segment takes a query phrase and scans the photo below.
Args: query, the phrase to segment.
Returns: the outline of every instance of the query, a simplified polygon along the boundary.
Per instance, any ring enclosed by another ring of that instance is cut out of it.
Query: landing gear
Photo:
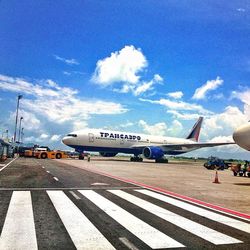
[[[155,159],[155,163],[168,163],[168,159],[164,157],[164,158]]]
[[[135,162],[142,162],[143,160],[143,158],[136,156],[134,156],[130,158],[130,161]]]

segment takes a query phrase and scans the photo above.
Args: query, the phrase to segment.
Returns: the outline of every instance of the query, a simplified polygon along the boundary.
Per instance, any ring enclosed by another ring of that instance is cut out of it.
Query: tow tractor
[[[33,150],[25,150],[25,156],[28,157],[34,157],[40,159],[45,159],[47,158],[52,159],[56,159],[67,158],[68,156],[64,151],[56,150],[51,150],[47,147],[42,147],[36,148]]]
[[[68,158],[68,156],[65,152],[58,150],[53,150],[51,151],[39,151],[35,153],[35,157],[39,159],[44,159],[48,158],[51,159],[55,159]]]
[[[227,164],[225,164],[224,160],[220,159],[216,157],[212,157],[212,156],[208,158],[207,162],[204,163],[204,167],[210,170],[214,170],[215,169],[219,170],[223,170],[228,167]]]

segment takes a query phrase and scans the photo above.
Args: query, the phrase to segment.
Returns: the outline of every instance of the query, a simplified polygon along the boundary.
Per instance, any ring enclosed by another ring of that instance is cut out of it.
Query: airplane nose
[[[69,139],[67,136],[63,138],[62,141],[65,145],[68,145]]]
[[[250,125],[248,124],[243,126],[242,126],[236,130],[235,131],[233,134],[233,138],[236,143],[241,147],[249,151],[250,151]]]

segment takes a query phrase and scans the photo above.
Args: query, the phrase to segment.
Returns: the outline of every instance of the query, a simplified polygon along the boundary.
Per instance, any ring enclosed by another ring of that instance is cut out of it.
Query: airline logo
[[[109,138],[120,139],[118,138],[122,139],[133,140],[139,140],[137,141],[141,140],[141,137],[139,136],[127,134],[110,133],[104,132],[100,132],[101,139],[102,138]]]

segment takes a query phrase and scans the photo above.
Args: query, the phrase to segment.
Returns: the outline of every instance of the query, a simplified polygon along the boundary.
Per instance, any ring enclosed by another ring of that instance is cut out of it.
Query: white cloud
[[[54,88],[58,89],[59,87],[57,83],[50,79],[49,79],[45,82],[47,82],[48,86]]]
[[[79,127],[80,124],[86,125],[86,120],[88,120],[91,115],[108,114],[106,115],[117,114],[121,114],[128,111],[127,109],[118,103],[104,101],[91,99],[81,99],[76,96],[78,92],[77,90],[65,87],[61,87],[56,83],[51,80],[41,81],[37,83],[32,83],[20,78],[16,78],[0,75],[0,89],[11,91],[13,92],[25,94],[25,97],[21,100],[22,114],[24,117],[25,129],[31,129],[35,128],[37,129],[41,127],[41,120],[46,121],[50,121],[54,123],[61,124],[68,122],[73,126]]]
[[[45,133],[41,134],[40,138],[42,139],[46,139],[50,136],[47,134],[43,134]]]
[[[247,89],[241,92],[237,91],[233,91],[232,93],[232,97],[235,98],[236,98],[240,100],[244,103],[248,105],[250,105],[250,89]]]
[[[153,81],[149,81],[151,82],[145,82],[143,83],[139,86],[133,91],[134,95],[137,96],[149,90],[152,90]]]
[[[59,87],[56,83],[51,80],[41,81],[37,83],[31,83],[22,78],[16,78],[3,75],[0,75],[0,89],[6,90],[18,93],[23,93],[39,97],[46,97],[51,98],[49,97],[56,98],[62,96],[60,95],[70,96],[76,94],[77,94],[78,91],[70,88],[64,87],[63,88]]]
[[[152,80],[148,82],[146,82],[138,83],[137,85],[131,84],[127,84],[129,83],[124,84],[121,89],[114,89],[115,92],[122,93],[126,93],[131,92],[134,94],[132,95],[138,96],[146,92],[154,89],[154,87],[152,87],[156,84],[161,84],[163,80],[160,75],[156,74]]]
[[[79,62],[75,59],[68,59],[61,57],[57,55],[54,55],[54,57],[55,59],[63,62],[69,65],[79,65]]]
[[[140,101],[147,102],[154,104],[159,104],[166,107],[167,109],[174,110],[190,111],[195,112],[195,111],[205,115],[206,114],[212,114],[212,112],[203,108],[202,106],[197,104],[184,102],[182,101],[175,101],[167,99],[162,98],[159,100],[151,100],[147,99],[139,98]]]
[[[214,137],[232,135],[234,130],[238,127],[247,122],[247,118],[245,115],[238,107],[229,106],[227,107],[226,107],[224,112],[217,114],[212,115],[210,118],[206,118],[204,121],[203,130],[203,135],[207,137],[207,139],[210,139]]]
[[[149,125],[146,121],[142,120],[141,119],[138,123],[138,125],[144,130],[142,131],[148,134],[162,136],[177,136],[183,128],[182,124],[179,121],[175,120],[172,123],[170,127],[169,128],[165,122],[161,122],[151,125]]]
[[[122,50],[111,53],[111,56],[98,61],[95,71],[92,77],[92,81],[100,86],[105,87],[114,85],[121,86],[120,88],[115,87],[112,91],[120,93],[127,93],[131,92],[133,95],[138,96],[150,91],[153,92],[154,86],[156,83],[160,84],[163,82],[163,78],[159,74],[155,74],[152,80],[148,81],[146,80],[142,81],[140,73],[144,71],[148,65],[146,58],[140,49],[136,49],[133,45],[129,46],[125,46]]]
[[[158,84],[156,83],[160,83],[164,80],[163,79],[159,74],[155,74],[153,79],[152,80],[148,82],[144,82],[135,88],[135,86],[132,90],[133,94],[136,96],[140,95],[141,94],[147,92],[145,91],[153,90],[153,85]]]
[[[130,127],[136,125],[132,122],[127,121],[127,122],[120,125],[119,127],[124,128]]]
[[[22,123],[22,127],[26,128],[24,129],[27,130],[31,131],[34,130],[40,130],[41,128],[41,122],[39,118],[33,113],[29,111],[25,110],[23,108],[19,110],[19,118],[22,117],[23,117]],[[16,114],[14,111],[11,115],[11,120],[14,120],[15,118]]]
[[[239,99],[243,104],[244,102],[244,114],[249,121],[250,117],[250,89],[248,88],[240,92],[238,91],[233,91],[231,97],[234,98]]]
[[[168,132],[170,136],[178,136],[181,132],[183,129],[183,125],[177,120],[173,120],[172,124],[171,125],[168,129]]]
[[[46,143],[47,146],[48,140],[49,135],[47,134],[42,133],[42,134],[38,136],[35,136],[31,135],[33,136],[24,137],[24,142],[31,142],[39,144],[42,143]]]
[[[61,135],[56,135],[56,134],[52,136],[51,136],[50,140],[53,141],[58,141],[61,137]]]
[[[140,49],[137,49],[133,46],[125,46],[124,48],[111,54],[111,56],[98,61],[97,64],[94,75],[93,74],[92,80],[96,83],[101,85],[106,86],[110,85],[116,82],[125,82],[131,84],[135,84],[139,81],[140,77],[138,74],[141,71],[147,66],[147,61]]]
[[[183,96],[183,92],[181,91],[177,91],[175,92],[171,92],[167,94],[168,96],[173,98],[176,99],[181,99]]]
[[[209,80],[203,85],[195,90],[195,92],[192,98],[195,99],[199,100],[200,99],[204,99],[209,91],[217,89],[219,86],[223,84],[223,80],[218,77],[214,80]]]
[[[167,110],[167,113],[169,113],[173,115],[175,116],[173,117],[183,120],[194,120],[198,119],[201,115],[197,113],[185,113],[174,110]]]
[[[144,120],[140,120],[138,123],[141,128],[142,126],[143,131],[148,134],[155,135],[163,136],[164,135],[167,133],[167,125],[163,122],[157,123],[153,125],[148,125]]]

